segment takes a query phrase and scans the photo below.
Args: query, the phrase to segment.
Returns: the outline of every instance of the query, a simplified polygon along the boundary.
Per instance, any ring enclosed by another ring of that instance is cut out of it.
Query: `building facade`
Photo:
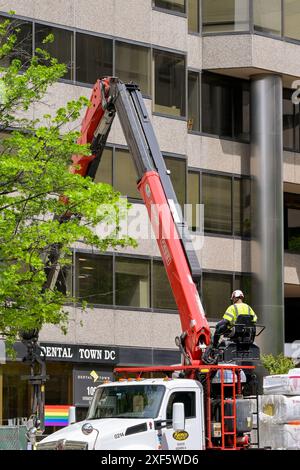
[[[3,15],[12,8],[22,23],[21,34],[29,51],[39,46],[46,35],[53,32],[55,40],[49,47],[52,54],[69,67],[65,77],[48,92],[48,105],[53,110],[68,101],[83,95],[89,97],[94,83],[98,77],[113,75],[139,84],[180,204],[193,204],[188,224],[197,241],[202,235],[195,209],[197,204],[204,204],[204,240],[198,254],[203,271],[200,292],[208,318],[213,325],[223,314],[229,303],[232,290],[239,287],[246,292],[246,301],[252,304],[266,329],[259,339],[263,351],[298,356],[297,342],[300,338],[300,175],[299,167],[300,137],[299,106],[292,103],[293,84],[300,76],[300,0],[64,0],[11,0],[1,6]],[[49,326],[43,329],[40,339],[48,357],[50,379],[46,394],[47,404],[76,404],[85,411],[86,407],[77,395],[78,377],[95,370],[100,378],[110,373],[115,365],[146,365],[176,363],[181,360],[173,341],[180,331],[180,322],[155,240],[140,237],[137,249],[125,249],[112,253],[100,253],[78,242],[73,251],[73,267],[65,279],[67,287],[78,298],[87,301],[92,307],[83,314],[79,304],[70,306],[69,330],[65,337],[56,327]],[[136,187],[135,171],[120,125],[116,119],[95,180],[111,184],[132,202],[132,211],[143,212],[143,205]],[[19,376],[26,374],[24,364],[7,362],[0,367],[0,411],[3,419],[27,414],[29,389],[26,383],[19,385]],[[32,109],[33,116],[39,116],[46,110],[41,106]],[[79,349],[90,351],[79,355]]]

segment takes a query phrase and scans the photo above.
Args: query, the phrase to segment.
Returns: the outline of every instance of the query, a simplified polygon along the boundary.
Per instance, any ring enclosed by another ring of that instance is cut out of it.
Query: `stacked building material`
[[[268,376],[264,378],[264,395],[260,397],[259,413],[260,427],[260,447],[268,447],[274,449],[300,449],[300,369],[291,369],[288,374]]]

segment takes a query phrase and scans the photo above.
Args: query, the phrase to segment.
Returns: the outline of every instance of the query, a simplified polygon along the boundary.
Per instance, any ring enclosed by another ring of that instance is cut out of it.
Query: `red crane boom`
[[[107,78],[97,81],[93,89],[88,108],[82,123],[81,134],[78,143],[83,144],[91,144],[92,156],[73,156],[73,171],[84,176],[95,177],[113,120],[117,113],[129,148],[134,161],[138,177],[138,189],[147,208],[148,212],[180,316],[182,333],[177,342],[184,356],[184,363],[196,366],[202,363],[202,347],[210,345],[210,329],[201,302],[196,285],[199,281],[201,276],[201,269],[192,242],[188,228],[183,218],[163,157],[161,153],[141,94],[137,86],[133,84],[125,84],[116,78]]]

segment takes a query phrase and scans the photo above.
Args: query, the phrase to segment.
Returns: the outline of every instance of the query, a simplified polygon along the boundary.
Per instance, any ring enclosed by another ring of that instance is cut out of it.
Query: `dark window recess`
[[[33,30],[31,22],[27,22],[17,19],[13,19],[8,27],[7,31],[7,35],[0,39],[0,46],[3,46],[6,41],[12,34],[16,34],[17,39],[12,51],[0,61],[0,65],[4,67],[9,66],[12,60],[16,59],[20,60],[23,66],[26,67],[32,57],[33,47],[32,48],[33,40]],[[0,24],[9,19],[6,17],[0,15]]]
[[[130,153],[126,150],[117,149],[115,150],[114,181],[114,185],[115,189],[121,193],[121,194],[134,199],[141,199],[140,193],[137,188],[137,182],[138,178],[136,170],[133,159]]]
[[[251,233],[251,185],[250,178],[234,178],[233,185],[233,231],[234,235],[245,237],[250,237]]]
[[[200,131],[200,74],[197,72],[188,72],[188,131]]]
[[[203,299],[204,308],[207,316],[211,319],[221,319],[229,305],[231,305],[231,298],[233,283],[233,276],[229,274],[209,273],[203,273],[202,289]]]
[[[180,205],[182,210],[184,210],[184,205],[186,201],[186,160],[178,158],[170,157],[164,157],[165,162],[167,169],[171,172],[170,176],[177,198],[178,202]]]
[[[95,183],[104,183],[112,185],[113,183],[113,150],[110,148],[105,148],[103,151],[99,165],[98,165],[94,180]]]
[[[204,33],[212,33],[244,31],[249,31],[249,0],[202,0],[202,8],[203,30]]]
[[[274,35],[281,35],[282,14],[281,7],[281,0],[253,0],[253,17],[254,29],[259,32],[266,33]]]
[[[292,95],[295,90],[285,89],[283,91],[283,145],[284,149],[291,151],[300,152],[300,134],[299,130],[300,122],[299,109],[299,105],[294,105],[292,102]]]
[[[184,403],[185,417],[187,419],[196,417],[196,405],[195,392],[175,392],[170,396],[167,407],[166,419],[168,420],[172,420],[173,416],[173,404],[176,403]]]
[[[284,196],[284,244],[285,250],[300,253],[300,194],[289,193],[285,193]]]
[[[177,54],[154,49],[155,75],[154,108],[154,111],[160,113],[178,117],[186,115],[186,102],[185,98],[186,90],[185,57]]]
[[[249,83],[244,80],[232,78],[206,72],[202,73],[202,99],[202,130],[204,133],[245,141],[249,141],[250,105],[250,100]]]
[[[151,71],[150,52],[150,48],[140,46],[116,41],[115,50],[115,68],[116,70],[115,75],[121,79],[125,83],[133,82],[139,86],[143,94],[150,96],[151,94]]]
[[[300,5],[298,0],[283,0],[284,22],[284,33],[285,37],[291,38],[293,39],[300,40],[300,30],[299,26],[300,16]]]
[[[192,33],[199,33],[200,29],[200,0],[188,0],[188,31]]]
[[[177,307],[174,298],[166,272],[163,262],[159,261],[154,261],[153,264],[153,307],[159,309],[168,309],[177,310]]]
[[[108,39],[76,32],[76,81],[85,83],[94,84],[97,79],[112,75],[113,69],[113,40]]]
[[[285,298],[285,343],[291,343],[295,341],[300,340],[300,297],[291,298],[287,297],[289,298]]]
[[[120,257],[116,259],[115,269],[116,273],[116,305],[143,308],[150,308],[150,262],[151,261],[131,258]]]
[[[96,304],[113,305],[113,258],[109,256],[105,256],[81,253],[77,253],[76,256],[76,295],[81,301],[85,301],[91,304]]]
[[[154,0],[154,5],[157,7],[168,10],[181,13],[185,13],[186,11],[186,0]]]
[[[201,227],[201,223],[200,200],[200,172],[188,172],[188,197],[187,201],[188,203],[187,208],[186,219],[188,223],[190,231],[200,231]]]
[[[225,176],[206,174],[202,174],[202,202],[204,205],[204,227],[206,232],[210,232],[228,234],[232,234],[232,178]]]
[[[57,59],[59,63],[63,63],[67,66],[67,70],[63,78],[68,79],[72,79],[72,66],[73,62],[72,59],[73,43],[74,33],[71,31],[59,28],[44,25],[36,23],[35,26],[35,47],[40,48],[46,51],[53,57]],[[48,42],[44,45],[43,42],[50,34],[54,36],[53,42]]]

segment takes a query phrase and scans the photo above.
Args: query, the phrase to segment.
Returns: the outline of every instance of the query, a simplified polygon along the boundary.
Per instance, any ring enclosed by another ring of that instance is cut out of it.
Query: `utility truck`
[[[137,186],[148,212],[180,316],[182,332],[175,340],[182,354],[182,365],[164,367],[115,369],[116,381],[102,384],[96,389],[86,420],[67,427],[43,439],[37,446],[37,450],[60,449],[213,449],[244,449],[250,446],[249,436],[252,429],[251,402],[247,397],[254,370],[253,361],[259,359],[259,351],[247,329],[252,329],[252,319],[244,315],[242,319],[238,318],[231,340],[222,343],[217,357],[203,356],[205,350],[210,344],[210,330],[197,289],[201,276],[201,268],[176,195],[141,94],[137,85],[122,83],[118,78],[108,77],[97,81],[93,89],[89,106],[83,120],[79,143],[91,145],[91,156],[74,156],[72,171],[83,176],[95,177],[114,117],[118,115],[138,176]]]

